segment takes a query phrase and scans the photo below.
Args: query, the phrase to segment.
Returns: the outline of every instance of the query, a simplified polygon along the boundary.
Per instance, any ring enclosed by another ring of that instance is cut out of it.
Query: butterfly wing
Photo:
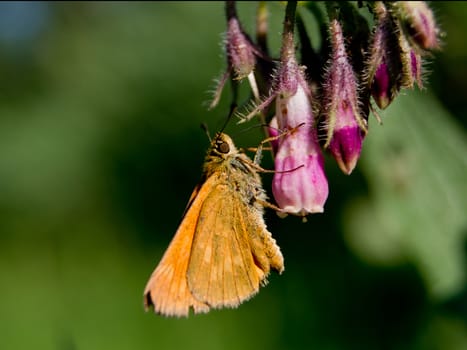
[[[227,183],[218,180],[215,190],[211,191],[202,206],[195,235],[187,274],[188,284],[193,296],[198,300],[214,308],[227,307],[235,307],[258,292],[260,284],[266,277],[270,270],[270,266],[279,271],[283,270],[283,262],[281,253],[267,230],[261,213],[251,204],[246,204],[239,193],[231,189]]]
[[[188,288],[186,276],[193,239],[198,220],[200,210],[209,194],[213,178],[206,181],[195,188],[191,196],[180,225],[177,230],[175,235],[160,262],[152,274],[145,288],[144,295],[144,301],[146,309],[153,305],[155,312],[167,316],[187,317],[191,306],[196,313],[205,312],[209,311],[209,306],[195,299]]]

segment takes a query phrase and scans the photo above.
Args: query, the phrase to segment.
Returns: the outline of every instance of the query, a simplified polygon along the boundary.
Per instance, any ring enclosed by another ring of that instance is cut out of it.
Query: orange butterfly
[[[273,206],[266,202],[267,198],[258,173],[262,168],[254,161],[236,148],[231,138],[223,133],[218,133],[212,141],[205,160],[202,179],[192,194],[179,227],[161,261],[150,277],[144,292],[144,302],[146,310],[153,306],[156,313],[166,316],[187,317],[191,307],[195,313],[205,313],[212,309],[226,307],[234,308],[257,293],[260,286],[266,284],[266,279],[271,269],[280,273],[284,270],[283,257],[278,246],[267,229],[263,217],[263,206]]]

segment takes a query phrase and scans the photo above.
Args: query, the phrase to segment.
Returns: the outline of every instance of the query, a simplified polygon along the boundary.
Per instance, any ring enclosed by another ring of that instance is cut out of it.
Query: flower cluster
[[[323,211],[328,195],[328,182],[325,174],[323,151],[330,154],[345,174],[351,174],[359,159],[365,137],[368,132],[368,116],[371,109],[377,117],[372,101],[381,109],[387,108],[396,97],[401,89],[413,88],[416,83],[422,89],[422,64],[425,57],[440,48],[440,33],[431,10],[424,1],[358,2],[358,7],[349,2],[326,2],[322,5],[315,2],[303,2],[298,10],[296,1],[288,1],[285,10],[280,57],[276,60],[271,58],[266,45],[267,19],[264,2],[260,2],[257,22],[256,45],[245,32],[235,10],[235,1],[226,1],[227,29],[225,47],[228,67],[216,91],[211,107],[217,104],[223,87],[228,78],[236,82],[248,77],[254,98],[255,105],[240,116],[242,123],[256,116],[268,124],[269,136],[280,135],[273,143],[275,170],[272,186],[274,197],[282,212],[302,216]],[[306,30],[306,24],[299,12],[309,10],[320,28],[322,45],[320,49],[314,48]],[[367,10],[374,17],[371,26],[362,12]],[[294,48],[299,40],[300,54],[300,64]],[[269,75],[271,62],[275,62],[276,68]],[[295,26],[299,34],[296,39]]]

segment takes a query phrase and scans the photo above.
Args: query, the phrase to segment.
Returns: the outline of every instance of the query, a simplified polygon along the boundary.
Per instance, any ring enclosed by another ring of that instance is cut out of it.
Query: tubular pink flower
[[[280,65],[274,76],[273,87],[269,96],[247,115],[243,116],[243,121],[249,120],[255,113],[262,110],[275,100],[276,104],[276,114],[270,123],[269,134],[274,137],[284,132],[272,145],[275,152],[275,173],[273,178],[272,189],[275,200],[284,213],[288,213],[305,217],[309,213],[323,212],[323,208],[328,196],[328,184],[324,169],[324,159],[318,141],[317,131],[311,105],[311,93],[304,75],[303,68],[298,65],[295,56],[294,38],[293,33],[296,2],[288,2],[287,4],[282,41]]]
[[[282,91],[276,96],[276,114],[277,124],[280,130],[293,130],[279,139],[278,151],[275,157],[275,168],[276,172],[273,178],[272,189],[275,199],[279,206],[284,212],[302,216],[312,213],[322,212],[328,196],[328,184],[324,169],[324,159],[319,146],[310,99],[310,94],[302,72],[296,63],[294,58],[291,58],[280,72]]]

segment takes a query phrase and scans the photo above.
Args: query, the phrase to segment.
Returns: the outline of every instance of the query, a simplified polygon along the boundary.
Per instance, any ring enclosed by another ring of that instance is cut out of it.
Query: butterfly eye
[[[224,153],[222,154],[226,154],[229,153],[230,149],[229,144],[227,142],[223,142],[219,144],[218,147],[219,152]]]

